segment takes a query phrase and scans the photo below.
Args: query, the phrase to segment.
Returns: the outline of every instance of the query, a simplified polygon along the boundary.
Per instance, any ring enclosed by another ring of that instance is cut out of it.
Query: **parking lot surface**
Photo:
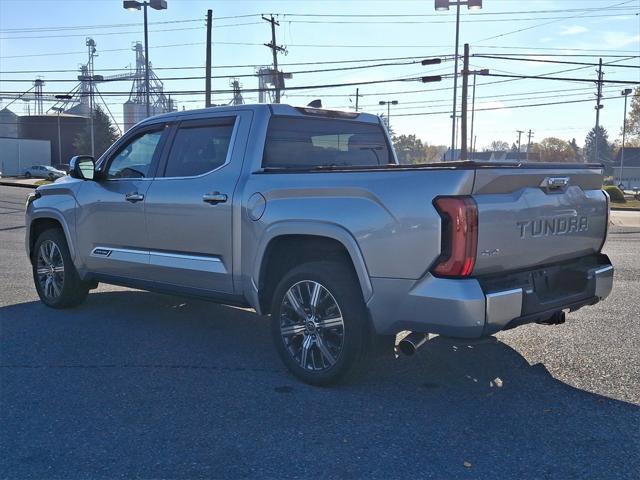
[[[556,326],[529,325],[474,343],[435,337],[412,358],[380,358],[363,378],[335,388],[316,388],[299,383],[284,370],[271,344],[266,319],[246,310],[116,287],[100,286],[79,309],[53,310],[38,302],[24,248],[23,200],[31,190],[0,186],[0,466],[0,478],[314,478],[638,478],[640,464],[640,229],[615,229],[604,248],[616,267],[615,288],[608,301],[569,315],[566,325]]]

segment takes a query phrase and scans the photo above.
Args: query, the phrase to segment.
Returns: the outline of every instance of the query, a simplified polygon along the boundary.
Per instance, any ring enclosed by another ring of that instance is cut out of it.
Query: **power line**
[[[455,20],[398,20],[376,21],[366,20],[362,21],[350,20],[287,20],[283,18],[281,21],[294,24],[320,24],[343,25],[384,25],[417,24],[421,25],[430,24],[449,24],[456,23]],[[491,23],[520,22],[546,20],[565,20],[567,16],[559,16],[557,17],[534,17],[514,18],[478,19],[461,19],[459,23]],[[638,13],[616,13],[612,14],[583,15],[579,18],[599,18],[610,17],[633,16],[638,16]]]
[[[0,40],[30,39],[51,38],[67,38],[92,36],[90,37],[99,36],[113,36],[114,34],[121,35],[131,34],[131,35],[143,33],[139,30],[134,31],[116,32],[106,32],[75,34],[51,35],[24,36],[14,37],[0,37]],[[196,27],[186,27],[167,29],[150,30],[149,33],[156,33],[195,30],[201,30],[205,28],[204,26],[200,26]],[[235,27],[260,24],[260,22],[247,22],[242,23],[223,25],[217,25],[213,27],[216,29],[230,27]]]
[[[581,103],[589,102],[593,102],[593,99],[585,99],[583,100],[577,100],[554,102],[539,103],[533,104],[518,105],[499,107],[476,108],[476,111],[486,111],[503,110],[536,107],[558,105]],[[448,109],[447,111],[431,112],[423,112],[399,114],[395,116],[418,116],[429,115],[452,114]],[[621,96],[604,97],[603,99],[619,99],[624,98]]]
[[[560,19],[555,19],[551,21],[538,24],[495,35],[478,40],[471,43],[476,44],[483,41],[495,39],[529,30],[561,21],[565,21],[570,19],[579,18],[584,16],[584,14],[580,14],[567,17],[560,17]],[[602,8],[603,10],[607,10],[621,6],[635,1],[637,0],[625,0],[625,1],[607,6]]]
[[[364,44],[360,45],[338,44],[287,44],[288,47],[307,48],[374,48],[378,49],[383,48],[420,48],[447,49],[454,48],[450,45],[380,45]],[[511,47],[487,45],[475,45],[480,48],[494,49],[519,49],[523,50],[566,51],[594,52],[594,56],[600,56],[604,57],[609,56],[601,53],[628,53],[637,54],[637,50],[605,49],[590,49],[539,47]],[[2,59],[28,58],[33,57],[71,55],[85,55],[86,51],[76,51],[72,52],[57,52],[33,54],[26,54],[6,56],[2,56]],[[187,43],[160,45],[154,46],[154,48],[168,48],[175,47],[204,45],[206,42],[194,42]],[[263,46],[263,43],[245,42],[216,42],[217,45],[254,46]],[[125,48],[111,49],[101,50],[101,53],[127,51],[131,49]]]
[[[501,60],[516,61],[532,62],[541,63],[562,64],[573,65],[582,65],[591,67],[598,66],[598,63],[577,62],[573,61],[567,61],[551,60],[541,59],[521,58],[517,58],[505,56],[488,55],[482,54],[473,54],[472,57],[481,58]],[[621,65],[617,64],[616,67],[623,68],[633,68],[640,69],[640,64],[636,65]],[[634,58],[640,58],[640,55],[633,57]],[[627,56],[626,59],[630,59]]]
[[[518,102],[530,100],[535,100],[555,98],[563,98],[588,95],[592,88],[584,89],[579,93],[564,93],[556,95],[547,95],[555,91],[548,91],[512,94],[502,94],[477,97],[477,101],[490,100],[495,100],[503,102]],[[419,108],[423,108],[423,104],[448,104],[451,100],[442,98],[440,99],[434,99],[409,102],[403,102],[403,106],[397,107],[396,110],[406,110]],[[377,104],[362,105],[363,108],[372,108],[377,107]],[[557,90],[554,92],[561,92],[574,91],[574,89],[565,89],[561,90]],[[620,87],[615,86],[610,86],[611,91]],[[528,96],[536,93],[543,96]],[[418,106],[404,106],[405,104],[416,105]],[[507,97],[517,97],[518,98],[504,98]],[[374,94],[369,96],[378,96]]]
[[[428,57],[432,57],[434,55],[412,55],[414,56],[396,57],[374,58],[339,60],[284,63],[278,63],[283,66],[327,65],[332,64],[348,64],[353,63],[376,62],[398,61],[402,60],[421,59]],[[33,73],[37,74],[46,73],[76,73],[79,69],[56,69],[54,70],[18,70],[10,71],[4,70],[3,74],[24,74]],[[238,68],[258,68],[265,65],[264,62],[257,64],[215,65],[211,67],[215,69]],[[153,71],[166,70],[181,70],[204,69],[204,66],[186,66],[158,67],[154,66]],[[95,70],[96,73],[109,72],[130,71],[132,68],[104,68]],[[448,56],[441,56],[444,60],[448,60]]]
[[[11,29],[0,29],[0,33],[25,33],[51,31],[80,30],[107,28],[118,28],[135,27],[139,26],[139,23],[124,23],[120,24],[109,24],[87,25],[67,26],[19,28]],[[201,18],[194,18],[192,19],[180,19],[164,21],[148,22],[148,25],[159,25],[185,23],[203,22]],[[246,15],[241,15],[218,17],[217,20],[236,19],[258,16],[258,14],[248,14]]]
[[[308,70],[302,70],[287,72],[293,74],[301,74],[322,73],[340,71],[347,71],[382,67],[414,65],[420,64],[420,60],[389,63],[381,63],[368,65],[364,65]],[[157,77],[162,81],[189,80],[200,80],[205,79],[205,76],[182,76],[178,77]],[[244,78],[257,77],[257,74],[254,73],[250,74],[236,74],[212,76],[211,78],[215,78],[219,79],[226,78]],[[126,81],[130,81],[132,78],[116,78],[112,79],[104,79],[98,83],[108,83]],[[44,81],[53,83],[68,82],[76,82],[76,79],[46,79],[45,77]],[[1,82],[32,82],[32,79],[2,79]]]
[[[415,78],[395,79],[389,79],[341,83],[336,83],[320,85],[313,85],[295,86],[287,87],[286,90],[308,90],[326,88],[333,88],[380,84],[400,82],[420,82],[422,77],[413,77]],[[165,95],[194,95],[203,94],[205,90],[187,90],[183,91],[165,91]],[[127,96],[131,93],[128,90],[121,92],[102,92],[104,96]],[[222,90],[213,90],[212,93],[226,94],[235,92],[231,89],[226,89]],[[0,96],[5,95],[18,95],[25,92],[6,91],[0,92]],[[243,92],[248,92],[250,93],[264,91],[270,91],[270,89],[243,89]],[[47,92],[47,95],[63,94],[68,92]]]
[[[535,79],[554,80],[559,81],[582,82],[587,82],[592,83],[595,81],[593,79],[581,78],[557,77],[551,77],[539,75],[533,75],[497,74],[489,73],[482,76],[497,77],[520,79]],[[623,85],[640,85],[640,80],[636,81],[618,80],[606,80],[605,83],[611,83]]]
[[[439,17],[443,14],[438,13],[434,14],[424,14],[420,13],[404,14],[327,14],[315,13],[311,14],[299,13],[273,13],[276,15],[286,17],[319,17],[342,18],[384,18],[388,17],[395,18],[418,17]],[[502,11],[503,12],[490,12],[484,11],[468,13],[471,16],[492,16],[496,15],[500,16],[507,15],[557,13],[566,13],[600,11],[601,7],[591,7],[589,8],[557,9],[537,10]],[[609,10],[626,10],[634,7],[619,6],[610,8]]]

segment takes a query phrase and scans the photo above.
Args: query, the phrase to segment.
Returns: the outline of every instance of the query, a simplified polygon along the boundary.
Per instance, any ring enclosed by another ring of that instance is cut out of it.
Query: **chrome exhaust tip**
[[[399,351],[406,356],[412,356],[417,350],[419,348],[426,343],[429,337],[428,334],[422,333],[412,332],[401,340],[398,345]]]

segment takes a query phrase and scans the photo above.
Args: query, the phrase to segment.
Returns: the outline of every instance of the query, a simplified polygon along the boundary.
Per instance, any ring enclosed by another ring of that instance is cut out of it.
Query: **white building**
[[[14,176],[23,175],[28,168],[35,165],[51,165],[51,149],[50,142],[46,140],[39,140],[12,138],[0,138],[0,170],[3,176]]]
[[[622,184],[625,189],[640,189],[640,148],[636,147],[624,147],[624,160],[622,163],[622,149],[619,150],[614,160],[613,175],[613,180],[616,185]]]

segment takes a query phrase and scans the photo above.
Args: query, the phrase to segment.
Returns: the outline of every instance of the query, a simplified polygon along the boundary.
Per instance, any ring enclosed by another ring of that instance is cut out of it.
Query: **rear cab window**
[[[269,123],[262,165],[265,168],[305,169],[326,166],[346,167],[353,166],[379,166],[394,162],[382,125],[377,124],[335,119],[325,119],[282,116],[273,116]]]

